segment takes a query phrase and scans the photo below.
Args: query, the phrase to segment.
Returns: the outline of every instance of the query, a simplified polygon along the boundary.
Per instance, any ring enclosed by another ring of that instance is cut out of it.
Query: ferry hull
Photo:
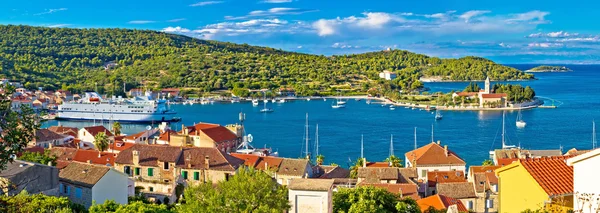
[[[117,114],[101,113],[77,112],[78,113],[70,112],[59,112],[56,120],[66,120],[89,121],[95,120],[98,121],[116,121],[124,123],[145,123],[172,122],[179,121],[180,118],[175,117],[176,113],[152,114],[133,114],[121,113]]]

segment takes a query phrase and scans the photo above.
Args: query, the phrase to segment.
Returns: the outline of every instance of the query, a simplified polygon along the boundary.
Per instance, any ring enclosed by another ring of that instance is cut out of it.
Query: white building
[[[600,199],[600,185],[598,181],[598,165],[600,165],[600,149],[596,149],[590,152],[576,156],[567,160],[567,165],[573,166],[573,170],[574,198],[573,204],[574,212],[581,212],[586,213],[597,212],[600,208],[600,202],[597,200]]]
[[[105,166],[73,162],[59,171],[59,185],[60,195],[67,197],[72,201],[88,208],[91,206],[94,201],[99,204],[103,203],[107,200],[113,200],[117,203],[122,204],[127,204],[129,192],[128,185],[129,179],[127,175],[112,168]]]
[[[95,137],[97,134],[102,132],[106,134],[109,139],[110,142],[114,139],[114,135],[107,129],[103,126],[93,126],[91,127],[86,127],[79,129],[78,135],[78,139],[80,139],[82,143],[80,144],[86,144],[89,146],[93,147],[93,143],[95,142]]]
[[[382,71],[384,72],[379,73],[379,77],[387,80],[392,80],[396,78],[397,77],[396,73],[391,72],[387,70]]]
[[[334,179],[292,179],[288,186],[289,192],[289,199],[291,207],[290,213],[332,213],[333,209],[332,199]]]

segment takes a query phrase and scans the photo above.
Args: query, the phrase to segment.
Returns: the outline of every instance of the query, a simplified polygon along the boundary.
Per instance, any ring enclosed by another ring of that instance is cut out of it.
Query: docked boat
[[[435,116],[435,120],[441,120],[443,117],[439,110],[437,110]]]
[[[390,110],[395,110],[395,106],[394,105],[390,105],[389,109],[390,107]]]
[[[269,113],[275,111],[271,108],[267,108],[268,99],[267,101],[266,96],[265,94],[265,98],[263,102],[263,109],[260,110],[261,113]]]
[[[345,108],[345,105],[335,104],[331,106],[333,107],[332,108],[336,109],[341,108]]]
[[[284,103],[287,101],[285,99],[281,99],[277,102],[280,103]]]
[[[310,101],[312,99],[310,98],[306,98],[306,101]]]
[[[120,97],[113,97],[109,99],[105,99],[95,92],[86,92],[83,98],[77,101],[66,102],[58,106],[57,115],[57,119],[68,120],[87,120],[110,121],[117,121],[125,123],[130,123],[137,122],[141,123],[166,122],[178,121],[180,118],[175,117],[177,113],[167,108],[166,100],[154,100],[148,91],[145,96],[140,96],[128,99]]]
[[[520,109],[517,116],[516,125],[519,128],[525,128],[526,124],[526,123],[522,118],[521,110]]]
[[[252,99],[252,105],[254,106],[258,106],[259,103],[258,100],[254,99],[253,101]]]

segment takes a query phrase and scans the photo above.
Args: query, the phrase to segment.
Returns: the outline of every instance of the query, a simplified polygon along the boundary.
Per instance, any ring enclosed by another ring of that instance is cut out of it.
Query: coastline
[[[456,82],[483,82],[486,80],[443,80],[439,78],[421,78],[418,80],[424,83],[442,83],[449,82],[447,83]],[[514,82],[529,81],[538,80],[535,78],[531,79],[515,79],[499,80],[495,80],[491,82]]]
[[[527,70],[523,72],[530,73],[558,73],[573,72],[573,70]]]

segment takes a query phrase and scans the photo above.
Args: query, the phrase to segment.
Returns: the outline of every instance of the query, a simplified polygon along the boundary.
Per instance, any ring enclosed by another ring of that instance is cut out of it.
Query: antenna
[[[364,159],[364,135],[361,134],[361,159]]]
[[[393,134],[391,135],[390,146],[389,155],[390,157],[394,155],[393,142]]]

